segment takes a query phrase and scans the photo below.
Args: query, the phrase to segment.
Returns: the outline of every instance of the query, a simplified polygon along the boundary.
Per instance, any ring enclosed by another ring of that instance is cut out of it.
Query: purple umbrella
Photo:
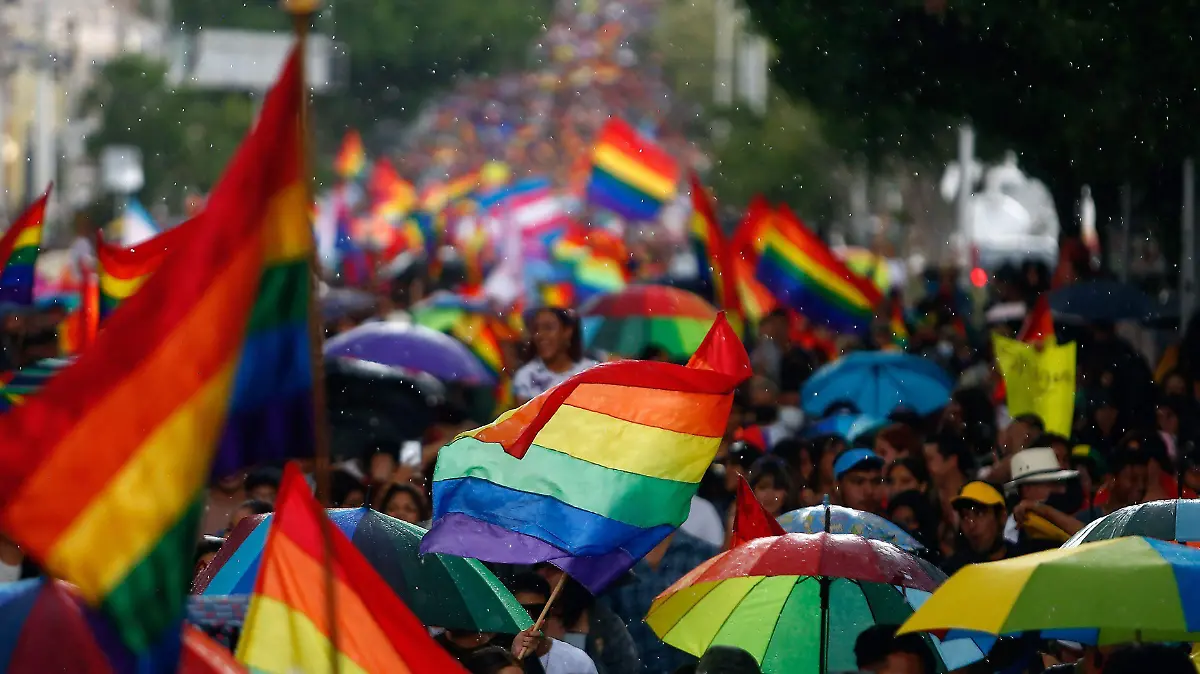
[[[387,322],[376,322],[360,325],[325,342],[324,353],[325,358],[348,357],[413,371],[426,373],[443,382],[458,382],[471,385],[495,385],[495,378],[462,343],[442,333],[421,326]]]

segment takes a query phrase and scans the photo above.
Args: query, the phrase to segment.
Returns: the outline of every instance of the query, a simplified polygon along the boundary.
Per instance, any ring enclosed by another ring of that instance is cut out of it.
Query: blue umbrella
[[[888,520],[873,514],[841,506],[827,504],[802,508],[785,513],[778,518],[779,523],[787,533],[814,533],[826,531],[826,519],[828,514],[828,533],[839,534],[852,534],[889,543],[910,552],[921,550],[925,547],[906,531]]]
[[[849,414],[841,413],[822,419],[807,427],[802,434],[803,439],[810,440],[816,438],[833,436],[840,437],[848,443],[852,443],[859,438],[876,430],[887,422],[886,420],[863,414]]]
[[[908,407],[923,415],[933,412],[948,403],[953,384],[947,373],[934,363],[922,357],[900,353],[864,351],[852,353],[819,369],[803,386],[801,392],[801,404],[806,413],[819,416],[834,403],[852,403],[860,413],[877,417],[886,417],[895,409],[902,406]]]
[[[360,325],[326,341],[324,351],[325,358],[349,357],[416,372],[424,372],[443,382],[458,382],[470,385],[495,385],[495,376],[460,342],[449,336],[422,326],[385,322],[377,322]]]

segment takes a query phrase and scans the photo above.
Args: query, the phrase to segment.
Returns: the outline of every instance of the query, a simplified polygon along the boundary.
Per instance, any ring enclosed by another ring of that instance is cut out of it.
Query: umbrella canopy
[[[350,315],[367,313],[368,314],[374,310],[376,305],[376,298],[370,293],[362,290],[350,288],[335,288],[323,287],[319,299],[319,304],[322,320],[326,322],[334,321]]]
[[[1098,645],[1138,642],[1191,642],[1200,640],[1200,551],[1173,543],[1140,537],[1126,537],[967,566],[953,576],[904,624],[900,632],[926,632],[952,637],[967,633],[1012,636],[1033,633],[1044,639],[1058,639]]]
[[[477,560],[439,554],[419,555],[419,547],[426,530],[364,507],[365,508],[329,510],[329,517],[363,554],[367,560],[404,602],[425,624],[454,629],[514,634],[532,625],[528,614],[493,574]],[[234,530],[218,555],[197,579],[194,591],[207,595],[246,595],[253,591],[271,517],[266,515],[246,519]]]
[[[744,649],[756,658],[766,673],[818,673],[855,669],[854,642],[859,632],[877,623],[900,623],[946,578],[939,571],[889,544],[857,536],[820,533],[758,538],[706,561],[655,598],[645,621],[664,642],[697,656],[713,645],[731,645]],[[941,672],[964,666],[983,657],[983,650],[969,640],[943,644],[929,638]]]
[[[376,322],[360,325],[325,342],[324,353],[326,357],[348,357],[429,374],[443,382],[456,382],[472,385],[495,385],[496,379],[462,343],[446,335],[422,326],[385,322]]]
[[[869,434],[886,424],[886,420],[863,414],[835,414],[818,421],[804,429],[802,436],[805,439],[833,436],[840,437],[848,443],[852,443],[859,438]]]
[[[132,671],[133,655],[122,646],[105,619],[86,605],[67,583],[43,578],[34,578],[0,585],[0,670],[12,674],[30,674],[46,672],[86,672],[100,674]],[[193,627],[187,626],[182,634],[183,648],[178,671],[185,674],[246,672],[245,668],[236,662],[231,654]]]
[[[922,357],[907,354],[872,351],[851,353],[821,368],[806,381],[801,391],[802,407],[807,414],[822,415],[832,404],[850,402],[860,413],[884,418],[895,409],[902,406],[910,407],[920,414],[929,414],[948,403],[953,384],[947,374],[936,364]]]
[[[449,335],[463,343],[487,369],[494,376],[501,376],[505,365],[502,342],[518,339],[518,333],[492,310],[485,299],[471,298],[444,291],[440,291],[413,307],[410,312],[415,323]]]
[[[325,362],[326,397],[333,442],[338,460],[364,458],[358,453],[382,440],[396,443],[421,438],[434,418],[433,411],[446,398],[445,386],[431,376],[350,358],[333,358]]]
[[[673,358],[686,359],[695,351],[712,325],[718,312],[714,307],[698,295],[677,288],[660,285],[631,285],[623,290],[597,297],[582,307],[580,312],[583,317],[584,336],[587,346],[628,356],[635,356],[648,346],[657,346],[667,351]]]
[[[802,508],[785,513],[778,518],[780,524],[787,533],[815,533],[827,531],[826,522],[829,522],[828,533],[839,534],[852,534],[889,543],[909,552],[921,550],[925,547],[903,529],[886,519],[873,514],[846,507],[828,504]]]
[[[1083,321],[1101,321],[1142,320],[1153,317],[1155,312],[1153,303],[1147,295],[1131,284],[1114,281],[1088,281],[1065,286],[1051,292],[1047,298],[1052,311],[1055,315]]]
[[[1200,500],[1173,499],[1156,501],[1125,507],[1088,524],[1060,547],[1066,548],[1075,547],[1084,543],[1129,536],[1143,536],[1151,538],[1182,543],[1200,543]]]

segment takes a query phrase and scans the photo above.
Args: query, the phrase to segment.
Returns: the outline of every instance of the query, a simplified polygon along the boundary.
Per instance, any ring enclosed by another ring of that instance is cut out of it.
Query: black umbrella
[[[1047,299],[1055,316],[1087,322],[1131,320],[1145,320],[1154,314],[1153,303],[1146,294],[1131,284],[1112,281],[1091,281],[1071,285],[1052,291]]]
[[[435,379],[427,375],[353,359],[333,358],[325,361],[327,404],[335,457],[339,460],[354,458],[369,444],[384,441],[398,445],[407,440],[420,439],[434,419],[434,410],[445,401],[445,387]]]

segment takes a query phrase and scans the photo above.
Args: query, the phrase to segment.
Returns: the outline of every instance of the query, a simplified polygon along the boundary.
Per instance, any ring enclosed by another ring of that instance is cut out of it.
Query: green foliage
[[[218,176],[250,124],[253,113],[252,102],[246,96],[170,89],[167,85],[165,64],[142,56],[126,56],[108,62],[98,74],[95,85],[85,96],[83,107],[86,114],[96,114],[100,122],[98,130],[88,137],[88,150],[95,157],[107,145],[132,145],[141,148],[146,181],[140,197],[147,202],[162,199],[176,207],[188,190],[206,190]]]

